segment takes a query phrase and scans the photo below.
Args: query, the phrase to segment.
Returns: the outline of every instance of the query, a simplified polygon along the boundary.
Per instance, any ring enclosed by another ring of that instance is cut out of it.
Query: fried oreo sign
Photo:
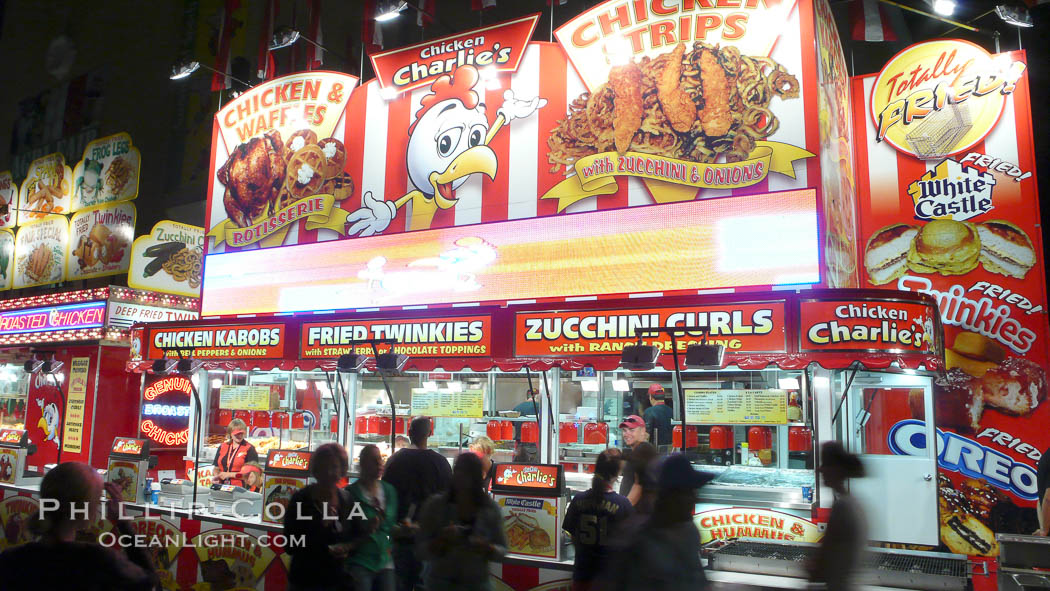
[[[937,158],[967,150],[982,140],[997,123],[1005,105],[1005,96],[1013,92],[1026,67],[1024,63],[993,56],[977,45],[962,40],[938,40],[909,47],[890,60],[879,74],[872,88],[871,99],[871,115],[878,142],[886,141],[899,151],[923,158]]]

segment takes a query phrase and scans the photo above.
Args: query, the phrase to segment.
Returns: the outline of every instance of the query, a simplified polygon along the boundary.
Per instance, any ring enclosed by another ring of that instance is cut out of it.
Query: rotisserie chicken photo
[[[247,227],[262,214],[274,208],[286,176],[287,159],[286,150],[279,131],[273,130],[260,137],[255,137],[237,146],[217,174],[217,180],[226,187],[223,201],[228,217],[241,227]]]

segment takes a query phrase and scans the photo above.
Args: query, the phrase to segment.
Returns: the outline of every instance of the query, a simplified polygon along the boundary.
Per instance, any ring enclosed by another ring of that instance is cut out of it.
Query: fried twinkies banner
[[[346,107],[357,81],[356,77],[330,72],[307,72],[284,77],[258,85],[227,104],[215,115],[208,206],[207,229],[211,247],[279,246],[298,243],[299,232],[330,226],[340,234],[344,229],[346,216],[333,215],[334,205],[353,194],[353,183],[345,171],[347,158],[345,142]]]
[[[1050,403],[1046,403],[1047,333],[1045,278],[1025,55],[1022,51],[992,55],[966,41],[938,40],[909,47],[890,60],[879,74],[855,79],[852,86],[858,166],[864,286],[928,293],[936,298],[945,335],[946,375],[935,382],[936,417],[942,441],[939,447],[942,541],[950,551],[966,554],[996,555],[995,533],[1032,533],[1038,526],[1034,509],[1034,471],[1042,451],[1049,446]],[[922,416],[900,416],[892,446],[897,453],[927,453],[905,444],[912,420],[923,420]]]

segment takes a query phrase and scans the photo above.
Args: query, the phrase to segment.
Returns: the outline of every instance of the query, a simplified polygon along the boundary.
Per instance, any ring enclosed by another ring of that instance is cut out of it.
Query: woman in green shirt
[[[391,532],[396,527],[397,509],[397,493],[392,485],[380,480],[383,469],[383,459],[377,445],[366,445],[360,453],[360,479],[347,487],[352,502],[357,503],[351,514],[352,527],[358,532],[353,543],[354,548],[345,560],[345,568],[352,577],[355,591],[394,591],[395,585],[392,554]],[[363,511],[364,519],[359,516]]]

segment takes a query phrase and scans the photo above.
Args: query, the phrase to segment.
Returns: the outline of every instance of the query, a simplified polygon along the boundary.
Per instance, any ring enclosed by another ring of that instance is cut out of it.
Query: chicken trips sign
[[[1032,533],[1038,526],[1031,496],[1000,478],[1000,468],[1007,465],[1010,474],[1034,472],[1038,459],[1022,450],[1045,450],[1050,444],[1045,427],[1050,418],[1047,396],[1048,336],[1046,285],[1032,134],[1027,70],[1023,51],[992,55],[965,40],[939,40],[910,46],[896,56],[878,74],[854,79],[852,85],[856,137],[863,270],[865,286],[927,293],[935,298],[944,328],[946,374],[933,382],[937,425],[948,452],[965,448],[967,470],[961,470],[957,452],[940,454],[941,540],[953,552],[972,555],[996,555],[995,533]],[[918,421],[924,418],[915,412],[897,419]],[[897,431],[896,449],[901,450],[905,431]]]

